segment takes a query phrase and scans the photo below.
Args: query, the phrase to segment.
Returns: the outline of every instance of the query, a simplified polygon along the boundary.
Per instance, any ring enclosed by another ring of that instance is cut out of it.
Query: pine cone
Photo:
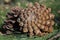
[[[38,35],[39,36],[45,35],[46,33],[49,33],[53,31],[54,20],[53,19],[54,19],[54,15],[51,13],[51,8],[46,8],[46,6],[42,4],[41,6],[39,3],[35,2],[34,4],[31,3],[27,6],[27,8],[24,9],[23,8],[18,8],[18,7],[12,8],[11,11],[7,14],[7,18],[5,22],[5,26],[2,27],[9,30],[11,30],[10,28],[12,28],[15,31],[19,30],[19,32],[21,32],[21,33],[23,32],[23,33],[27,33],[29,36]],[[11,27],[10,27],[11,26]],[[51,30],[52,29],[52,30]]]

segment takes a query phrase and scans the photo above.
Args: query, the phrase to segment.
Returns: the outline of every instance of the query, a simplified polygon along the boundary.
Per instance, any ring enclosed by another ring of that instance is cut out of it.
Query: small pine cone
[[[6,25],[3,26],[4,29],[8,29],[9,30],[14,29],[11,31],[15,30],[13,31],[18,31],[22,33],[22,32],[25,33],[26,33],[30,36],[37,35],[41,36],[47,34],[45,33],[49,33],[53,31],[53,29],[54,21],[51,19],[54,19],[54,16],[51,12],[51,8],[48,8],[44,5],[42,4],[41,6],[39,3],[35,2],[34,5],[31,3],[26,7],[28,8],[23,9],[25,8],[13,7],[9,13],[7,14],[7,18],[5,22]],[[11,27],[11,25],[12,25],[12,26]],[[51,29],[52,29],[52,30],[51,31]]]

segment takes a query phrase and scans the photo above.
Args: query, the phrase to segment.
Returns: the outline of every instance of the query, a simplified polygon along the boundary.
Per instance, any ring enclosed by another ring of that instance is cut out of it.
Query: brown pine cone
[[[44,5],[42,4],[41,6],[39,3],[35,2],[33,6],[31,2],[24,10],[24,8],[14,7],[11,9],[11,11],[7,14],[7,18],[5,22],[7,24],[3,26],[3,28],[11,30],[9,29],[11,28],[15,30],[15,31],[18,30],[19,30],[19,32],[23,33],[21,32],[26,33],[30,36],[37,35],[41,36],[47,34],[45,33],[49,33],[53,31],[54,20],[51,19],[54,19],[54,16],[51,12],[51,8],[48,8]],[[12,25],[11,27],[9,26]],[[9,23],[9,24],[8,25],[8,23]],[[8,27],[7,28],[7,26],[8,26]],[[52,30],[51,31],[51,29],[52,29]]]

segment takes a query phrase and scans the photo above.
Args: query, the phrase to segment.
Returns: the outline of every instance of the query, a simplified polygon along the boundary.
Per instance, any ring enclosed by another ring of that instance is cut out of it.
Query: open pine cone
[[[54,19],[53,21],[54,17],[54,16],[51,12],[51,8],[46,8],[46,6],[42,4],[41,6],[39,3],[35,2],[34,4],[30,3],[28,4],[27,8],[23,9],[24,8],[14,7],[13,7],[9,13],[8,12],[6,17],[8,18],[5,20],[5,23],[3,27],[3,29],[6,29],[6,32],[8,30],[12,32],[13,31],[18,31],[22,33],[26,33],[30,36],[36,35],[41,36],[47,34],[45,33],[49,33],[53,31]]]

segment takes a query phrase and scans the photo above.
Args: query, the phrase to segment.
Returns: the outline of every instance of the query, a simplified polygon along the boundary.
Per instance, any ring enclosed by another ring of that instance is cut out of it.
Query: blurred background
[[[16,6],[22,7],[25,8],[26,7],[28,3],[32,2],[32,3],[36,2],[40,2],[38,3],[43,4],[47,6],[48,7],[52,8],[52,13],[55,14],[56,17],[59,17],[60,15],[60,0],[0,0],[0,28],[4,22],[4,21],[6,18],[6,13],[9,12],[10,8]],[[54,30],[54,32],[49,35],[39,38],[34,39],[32,38],[33,39],[25,38],[20,38],[20,36],[19,35],[15,36],[17,35],[13,36],[15,35],[5,36],[0,36],[0,39],[3,40],[28,40],[26,39],[31,40],[41,40],[39,39],[44,40],[48,40],[46,39],[57,33],[59,31],[57,29],[59,28],[57,24],[55,26],[56,30]],[[58,39],[60,40],[60,38]]]

